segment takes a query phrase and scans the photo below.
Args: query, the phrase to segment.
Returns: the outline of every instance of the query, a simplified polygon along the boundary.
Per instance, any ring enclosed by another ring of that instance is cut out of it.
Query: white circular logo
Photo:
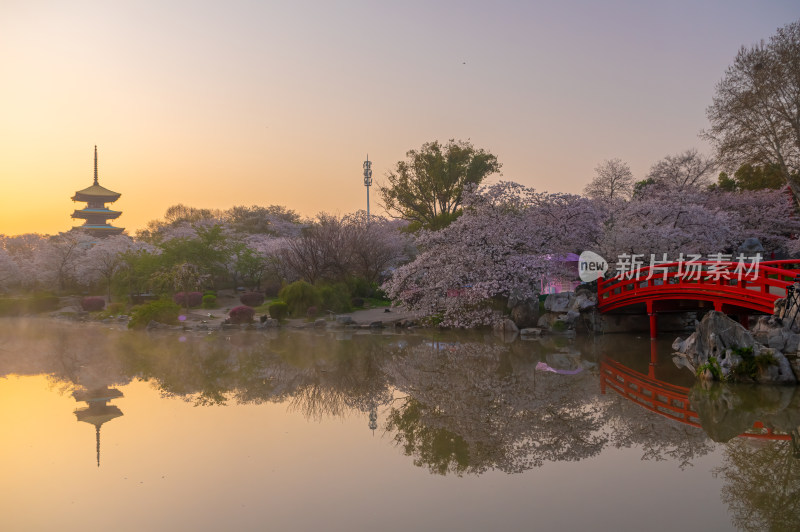
[[[583,251],[580,256],[578,265],[579,267],[579,275],[581,280],[585,282],[592,282],[602,277],[608,269],[608,264],[606,260],[598,254],[591,251]]]

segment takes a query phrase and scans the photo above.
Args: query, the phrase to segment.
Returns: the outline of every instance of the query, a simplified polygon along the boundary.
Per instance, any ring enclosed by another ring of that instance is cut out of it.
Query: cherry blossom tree
[[[31,287],[39,280],[34,265],[36,257],[40,250],[48,245],[48,238],[43,235],[32,233],[13,236],[5,236],[0,239],[2,246],[13,261],[19,275],[16,281],[24,287]],[[9,268],[15,268],[9,264]]]
[[[700,192],[674,188],[652,190],[645,196],[628,202],[616,214],[613,226],[607,227],[600,243],[601,254],[610,261],[622,254],[642,254],[648,261],[653,253],[659,261],[665,252],[673,260],[681,253],[693,253],[704,254],[721,252],[732,247],[736,239],[731,214],[704,204],[705,196]]]
[[[674,261],[680,253],[705,255],[719,253],[733,253],[746,238],[757,237],[769,251],[793,250],[796,245],[796,235],[800,234],[800,221],[795,214],[791,198],[785,191],[775,190],[728,192],[719,190],[685,189],[679,187],[655,188],[622,204],[612,215],[606,215],[606,221],[599,248],[602,255],[610,261],[622,254],[642,254],[648,264],[652,253],[657,260],[662,260],[664,252]]]
[[[797,237],[800,233],[800,219],[795,212],[792,196],[784,190],[775,190],[742,191],[715,193],[711,192],[707,194],[706,206],[724,211],[731,221],[734,245],[739,244],[747,238],[754,237],[759,239],[764,247],[770,252],[787,250],[796,245]]]
[[[512,296],[519,301],[537,297],[541,278],[556,265],[550,257],[584,249],[600,237],[601,221],[598,209],[590,200],[574,195],[541,193],[514,183],[503,182],[468,194],[465,199],[464,214],[447,228],[436,232],[422,231],[415,242],[421,251],[414,261],[397,269],[384,287],[390,297],[414,309],[431,314],[442,312],[444,326],[468,327],[493,324],[499,317],[492,309],[493,301],[502,301]]]
[[[76,278],[84,284],[91,284],[97,282],[102,282],[106,285],[108,301],[111,302],[111,291],[112,281],[125,265],[125,253],[131,251],[142,249],[147,245],[143,243],[137,244],[128,235],[117,235],[104,238],[93,244],[79,259],[76,264]]]
[[[80,259],[92,244],[93,240],[90,236],[81,231],[70,231],[49,238],[46,243],[37,249],[33,262],[34,270],[39,281],[47,285],[56,285],[59,290],[64,290],[69,282],[74,281],[76,277],[76,270]]]
[[[9,253],[2,247],[0,247],[0,291],[4,291],[20,282],[20,269]]]
[[[291,273],[281,258],[289,244],[289,239],[285,237],[277,237],[270,234],[263,233],[245,236],[244,242],[248,251],[238,263],[237,268],[241,276],[248,280],[256,289],[260,289],[261,283],[265,280],[271,279],[279,282],[290,277]]]

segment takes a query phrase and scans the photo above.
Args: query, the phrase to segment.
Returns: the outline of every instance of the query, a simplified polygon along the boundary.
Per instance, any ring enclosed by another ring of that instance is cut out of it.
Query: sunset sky
[[[708,153],[708,146],[698,137],[716,85],[740,48],[770,37],[777,28],[800,18],[798,1],[688,1],[438,2],[94,1],[0,1],[0,234],[57,233],[81,222],[68,217],[76,206],[69,197],[92,182],[93,147],[98,144],[100,184],[123,195],[112,207],[124,213],[115,223],[132,233],[176,203],[222,209],[235,205],[285,205],[309,216],[321,211],[345,214],[366,206],[360,166],[368,152],[377,184],[407,151],[431,140],[467,139],[499,156],[504,178],[546,191],[581,192],[599,161],[617,156],[628,162],[639,180],[657,159],[694,147]],[[378,195],[372,187],[373,213]]]

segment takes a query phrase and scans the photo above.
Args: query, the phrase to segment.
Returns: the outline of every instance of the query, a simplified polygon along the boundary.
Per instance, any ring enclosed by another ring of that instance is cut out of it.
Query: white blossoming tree
[[[532,299],[538,295],[541,278],[556,265],[555,257],[593,245],[600,236],[601,222],[599,211],[592,201],[575,195],[541,193],[514,183],[502,182],[466,195],[463,215],[445,229],[434,232],[420,232],[416,242],[420,251],[414,261],[397,269],[384,287],[389,297],[414,309],[431,314],[442,312],[443,326],[468,327],[493,324],[501,317],[493,309],[493,304],[513,297],[518,300]]]

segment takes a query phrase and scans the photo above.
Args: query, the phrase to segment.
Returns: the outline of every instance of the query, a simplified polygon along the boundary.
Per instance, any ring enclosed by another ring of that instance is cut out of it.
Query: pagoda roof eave
[[[83,209],[81,210],[75,210],[71,216],[73,218],[88,219],[94,217],[102,217],[106,219],[115,219],[122,215],[122,211],[100,210]]]
[[[92,233],[101,233],[111,235],[121,234],[125,229],[108,225],[92,225],[84,224],[84,225],[73,227],[73,229],[78,230],[86,231]]]
[[[118,200],[121,194],[104,195],[105,196],[97,195],[89,195],[78,192],[71,198],[73,201],[84,202],[93,202],[112,203]]]
[[[72,199],[75,201],[94,201],[103,200],[111,202],[116,201],[122,194],[107,189],[97,184],[95,184],[87,188],[76,192]]]

